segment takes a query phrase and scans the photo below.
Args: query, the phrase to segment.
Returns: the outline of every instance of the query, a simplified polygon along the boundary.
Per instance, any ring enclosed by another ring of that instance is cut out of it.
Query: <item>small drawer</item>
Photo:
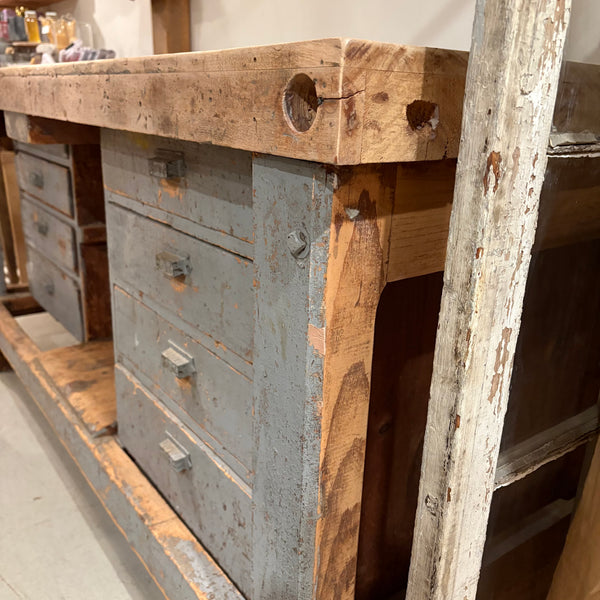
[[[72,271],[76,271],[77,267],[75,244],[75,232],[73,228],[59,219],[49,210],[44,209],[36,202],[30,200],[26,196],[22,196],[21,205],[23,228],[28,244],[32,246],[44,256]]]
[[[171,413],[142,387],[139,381],[119,364],[115,370],[119,438],[128,451],[220,565],[245,594],[251,594],[252,518],[252,504],[249,489],[240,481]]]
[[[222,345],[247,360],[251,360],[253,337],[253,262],[191,237],[174,229],[113,204],[108,192],[107,227],[111,279],[149,304],[149,300],[160,305],[212,339],[212,343]]]
[[[82,314],[79,289],[76,282],[64,273],[52,263],[30,246],[26,249],[28,255],[27,268],[30,289],[33,296],[45,310],[53,316],[80,341],[84,341]]]
[[[252,162],[251,153],[233,149],[111,130],[102,130],[102,153],[104,183],[109,190],[190,220],[218,232],[249,242],[253,241],[252,182]]]
[[[136,376],[145,377],[149,384],[161,390],[174,402],[181,407],[202,430],[208,434],[207,441],[238,475],[249,482],[252,465],[253,444],[252,407],[253,390],[252,382],[158,314],[116,286],[113,293],[115,325],[114,329],[116,361],[123,360]]]
[[[69,216],[73,216],[73,202],[69,169],[23,152],[18,152],[16,156],[16,162],[19,185],[22,190]]]
[[[64,144],[30,144],[22,142],[13,141],[14,146],[17,151],[24,151],[30,154],[46,159],[64,161],[69,159],[69,146]]]

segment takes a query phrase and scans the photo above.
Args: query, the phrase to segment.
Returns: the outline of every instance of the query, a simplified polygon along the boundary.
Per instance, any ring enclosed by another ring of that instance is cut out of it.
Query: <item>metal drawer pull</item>
[[[44,284],[44,290],[48,296],[53,296],[55,292],[55,287],[53,282],[49,282],[49,283]]]
[[[165,150],[157,150],[157,155],[149,159],[149,171],[151,176],[164,179],[171,179],[183,177],[185,175],[186,167],[182,152],[169,151]]]
[[[42,173],[36,172],[30,172],[29,175],[29,179],[32,186],[42,189],[44,186],[44,178]]]
[[[191,376],[196,372],[194,358],[179,348],[171,342],[169,342],[170,347],[165,350],[161,353],[163,366],[173,373],[178,378],[185,378]]]
[[[188,275],[192,270],[189,256],[185,255],[181,255],[169,250],[166,250],[156,255],[156,264],[157,268],[161,269],[167,277],[172,278]]]
[[[48,224],[44,222],[40,221],[39,220],[36,224],[37,231],[41,234],[40,235],[46,236],[48,234],[49,228]]]
[[[177,473],[192,468],[191,458],[189,452],[180,444],[167,432],[165,432],[166,437],[167,438],[160,443],[160,447],[168,457],[171,466]]]

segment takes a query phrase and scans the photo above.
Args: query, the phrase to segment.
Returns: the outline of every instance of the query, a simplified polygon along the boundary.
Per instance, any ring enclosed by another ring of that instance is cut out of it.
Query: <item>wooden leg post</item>
[[[539,197],[547,161],[546,153],[570,8],[570,0],[478,0],[467,80],[462,131],[435,354],[407,598],[411,600],[468,600],[475,599],[498,456],[531,252],[536,228]]]

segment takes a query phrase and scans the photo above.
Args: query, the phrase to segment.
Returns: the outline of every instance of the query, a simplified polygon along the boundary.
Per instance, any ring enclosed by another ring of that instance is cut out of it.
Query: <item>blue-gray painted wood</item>
[[[150,395],[136,379],[121,366],[117,365],[115,373],[115,383],[117,392],[119,437],[125,446],[186,523],[244,594],[251,593],[252,573],[251,567],[252,553],[252,505],[249,487],[231,471],[172,414]],[[179,471],[173,468],[170,460],[160,444],[168,438],[173,439],[190,454],[191,468]]]
[[[69,216],[73,216],[73,202],[70,173],[67,167],[52,163],[44,159],[29,154],[25,152],[16,152],[16,167],[19,185],[20,189]]]
[[[251,153],[238,150],[112,130],[102,130],[102,145],[103,173],[106,188],[112,192],[191,221],[199,232],[198,237],[218,235],[223,246],[237,252],[243,247],[242,254],[251,257],[253,232],[252,209],[252,162]],[[160,178],[159,171],[152,167],[164,152],[179,154],[185,166],[182,177]],[[201,229],[209,230],[202,235]]]
[[[21,209],[23,229],[28,244],[34,247],[41,254],[63,267],[74,273],[77,268],[77,256],[75,244],[75,229],[56,217],[56,212],[44,207],[41,202],[37,202],[22,193],[21,198]]]
[[[254,365],[255,433],[256,452],[254,490],[254,586],[252,600],[308,599],[313,597],[313,583],[315,528],[318,517],[318,484],[320,441],[320,410],[322,398],[323,358],[309,343],[309,328],[324,328],[324,287],[327,265],[331,216],[332,192],[325,168],[309,163],[271,157],[259,157],[254,160],[253,172],[255,195],[255,276],[257,280]],[[310,255],[299,262],[291,255],[287,242],[288,233],[304,229],[310,237]]]
[[[246,360],[252,360],[254,298],[252,262],[181,233],[158,222],[117,206],[113,201],[115,197],[111,192],[107,192],[107,221],[109,256],[112,281],[123,285],[125,289],[136,291],[136,298],[144,300],[147,296],[165,309],[166,313],[174,313],[194,327],[211,337],[215,346],[222,344]],[[156,256],[167,250],[190,258],[191,274],[176,279],[167,277],[161,266],[156,264]]]
[[[27,246],[27,270],[29,281],[29,286],[32,294],[39,304],[60,322],[76,338],[80,341],[84,341],[85,335],[83,324],[80,290],[77,282],[54,264],[30,246]]]
[[[54,162],[58,162],[67,166],[70,164],[70,149],[69,145],[59,144],[30,144],[13,140],[14,147],[17,152],[24,151],[28,153]]]
[[[116,286],[113,291],[115,360],[122,363],[156,395],[235,472],[251,485],[252,478],[252,461],[254,446],[252,436],[252,393],[252,382],[234,369],[219,357],[120,288]],[[188,377],[179,378],[163,364],[162,353],[174,345],[187,354],[193,361],[195,372]]]

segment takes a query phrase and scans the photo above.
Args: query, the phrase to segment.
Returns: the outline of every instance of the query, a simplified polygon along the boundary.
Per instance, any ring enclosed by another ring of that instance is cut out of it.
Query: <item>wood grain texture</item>
[[[329,258],[325,296],[326,331],[321,430],[319,497],[320,516],[316,527],[314,585],[318,599],[354,599],[364,462],[365,458],[375,321],[380,295],[385,284],[390,231],[390,215],[393,207],[396,172],[394,165],[360,167],[350,171],[340,170],[333,200]]]
[[[591,600],[597,596],[599,580],[597,565],[600,559],[599,548],[597,543],[600,519],[600,443],[596,442],[596,447],[580,501],[569,529],[565,545],[552,582],[548,600],[561,600],[565,598],[576,598],[584,600]]]
[[[340,38],[304,42],[220,51],[111,60],[92,63],[12,68],[0,75],[3,91],[0,109],[59,120],[158,135],[331,164],[349,164],[430,160],[457,156],[468,53]],[[594,129],[598,116],[596,99],[600,88],[600,68],[590,65],[572,65],[559,100],[557,123],[560,131]],[[308,131],[298,132],[284,113],[283,97],[289,82],[300,73],[315,81],[316,115]]]
[[[12,139],[19,142],[30,144],[99,144],[99,129],[88,125],[60,120],[55,120],[18,113],[5,111],[4,118],[7,135]]]
[[[113,435],[93,438],[58,389],[39,361],[40,351],[4,307],[0,305],[0,350],[6,356],[34,400],[98,497],[100,501],[166,597],[176,597],[185,600],[210,600],[216,597],[226,600],[242,600],[243,597],[190,531],[183,524],[141,471],[124,451]],[[112,370],[107,375],[109,380],[113,378]]]
[[[530,258],[535,233],[541,184],[546,166],[546,152],[569,13],[569,3],[549,0],[534,4],[520,0],[478,0],[466,91],[462,138],[457,173],[429,405],[407,599],[464,600],[475,598],[494,482],[494,472],[499,449]]]
[[[13,244],[16,260],[16,266],[20,284],[27,284],[26,259],[27,261],[20,205],[20,200],[15,163],[15,154],[10,150],[0,150],[0,162],[1,180],[0,185],[3,185],[9,216]]]
[[[189,52],[191,48],[191,39],[190,0],[152,0],[151,4],[152,14],[153,48],[155,54],[163,54],[181,52]]]
[[[391,230],[391,239],[388,275],[390,282],[444,270],[456,164],[454,160],[398,164],[398,176]],[[538,226],[534,248],[536,252],[542,250],[600,238],[600,158],[549,158],[540,199]]]
[[[42,353],[39,358],[41,364],[51,378],[61,394],[81,419],[92,437],[113,433],[116,429],[116,408],[114,382],[114,360],[112,342],[96,342],[52,350]]]

